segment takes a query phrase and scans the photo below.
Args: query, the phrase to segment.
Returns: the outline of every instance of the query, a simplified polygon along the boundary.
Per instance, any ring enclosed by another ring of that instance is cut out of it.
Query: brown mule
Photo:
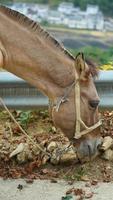
[[[76,92],[74,86],[77,80],[79,80],[80,92],[80,115],[83,122],[86,126],[90,127],[97,123],[99,119],[98,112],[98,107],[99,99],[93,80],[93,76],[97,74],[96,68],[94,67],[90,61],[85,61],[83,54],[78,54],[76,58],[75,58],[61,45],[50,35],[46,31],[41,28],[39,24],[29,19],[25,16],[17,12],[3,6],[0,6],[0,66],[6,70],[24,79],[40,90],[44,94],[50,99],[52,107],[51,108],[52,117],[55,125],[59,127],[70,140],[73,140],[77,148],[78,154],[83,157],[94,156],[97,152],[98,146],[101,142],[99,133],[99,129],[94,130],[79,139],[73,139],[75,132],[76,120],[76,116],[77,112],[75,108],[75,104]],[[84,130],[84,128],[81,124],[80,131]]]

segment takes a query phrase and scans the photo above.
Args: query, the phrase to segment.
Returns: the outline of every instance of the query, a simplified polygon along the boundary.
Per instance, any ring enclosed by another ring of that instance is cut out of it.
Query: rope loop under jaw
[[[79,139],[84,135],[85,135],[90,132],[97,128],[98,127],[102,124],[102,123],[100,119],[97,123],[90,127],[87,127],[83,121],[82,120],[80,114],[80,85],[79,80],[78,80],[75,86],[75,100],[76,116],[76,120],[75,133],[74,137],[75,139]],[[80,131],[80,130],[81,125],[86,129],[82,131]]]
[[[75,132],[75,136],[74,137],[75,139],[79,139],[83,136],[89,133],[95,129],[102,125],[102,121],[100,119],[97,123],[90,127],[88,127],[84,130],[80,132]],[[83,121],[82,120],[82,122],[83,122]]]

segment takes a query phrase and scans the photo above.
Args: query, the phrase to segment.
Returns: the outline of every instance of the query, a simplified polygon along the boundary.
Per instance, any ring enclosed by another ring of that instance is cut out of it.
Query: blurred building
[[[56,10],[54,10],[50,9],[48,5],[43,4],[25,3],[13,3],[11,7],[10,5],[11,8],[20,12],[26,15],[36,21],[37,21],[41,22],[46,21],[51,24],[57,24],[65,26],[70,28],[83,29],[96,30],[103,31],[105,27],[105,24],[106,24],[107,27],[110,27],[110,21],[108,24],[107,22],[105,23],[103,13],[102,13],[97,5],[92,5],[88,4],[86,9],[85,11],[81,11],[79,7],[74,7],[74,5],[73,3],[63,2],[62,3],[61,2]]]

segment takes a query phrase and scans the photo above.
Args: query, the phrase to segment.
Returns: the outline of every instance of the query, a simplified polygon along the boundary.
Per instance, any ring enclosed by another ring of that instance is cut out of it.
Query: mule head
[[[89,133],[85,135],[80,137],[79,139],[75,139],[74,137],[76,134],[77,115],[76,102],[77,95],[76,94],[76,84],[79,83],[80,95],[80,100],[78,101],[80,104],[80,115],[81,119],[86,126],[89,127],[93,126],[95,124],[99,121],[99,116],[98,109],[99,97],[97,93],[97,91],[94,84],[94,77],[97,73],[95,66],[91,63],[91,61],[85,59],[83,53],[79,53],[76,57],[73,64],[75,65],[75,70],[74,68],[73,73],[75,73],[75,89],[73,86],[72,90],[68,93],[68,100],[61,104],[60,105],[58,112],[54,109],[54,105],[52,108],[52,118],[56,126],[60,128],[63,132],[73,143],[76,148],[78,154],[80,159],[86,158],[86,157],[90,158],[95,156],[97,153],[98,147],[101,143],[101,138],[99,134],[99,129],[101,128],[98,128]],[[85,130],[83,129],[85,129],[82,123],[80,126],[80,132]],[[66,87],[62,92],[62,96],[65,96],[65,91],[67,91]]]
[[[97,123],[99,120],[98,106],[99,102],[99,98],[94,82],[94,76],[97,75],[97,71],[94,65],[89,61],[85,61],[85,59],[83,53],[80,53],[76,56],[75,61],[75,66],[77,73],[77,78],[79,82],[80,92],[80,117],[84,124],[88,127],[90,127]],[[77,148],[78,155],[80,159],[86,157],[93,157],[96,155],[97,155],[99,145],[101,144],[102,140],[99,132],[99,128],[96,129],[90,132],[84,136],[81,136],[81,138],[77,140],[75,139],[74,143]],[[81,122],[81,127],[80,131],[83,131],[85,128]],[[76,87],[75,90],[75,99],[77,102],[76,93]],[[77,116],[77,108],[76,111],[75,115]]]

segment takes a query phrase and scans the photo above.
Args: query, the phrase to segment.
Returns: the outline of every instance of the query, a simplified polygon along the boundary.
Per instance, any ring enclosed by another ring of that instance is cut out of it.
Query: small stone
[[[88,181],[90,180],[88,176],[86,175],[82,176],[81,177],[81,181],[89,182]]]
[[[58,147],[57,143],[53,141],[51,142],[50,143],[47,147],[47,151],[51,152]]]
[[[44,155],[43,160],[42,158],[42,163],[43,165],[46,164],[50,157],[48,155]]]
[[[105,151],[113,146],[113,139],[109,136],[105,136],[107,137],[104,137],[102,145],[99,149],[103,151]]]
[[[56,133],[56,127],[52,126],[52,132],[55,133]]]
[[[25,144],[24,143],[20,143],[15,150],[11,153],[9,157],[11,158],[16,155],[23,151],[25,147]]]
[[[61,158],[57,155],[56,150],[52,155],[50,161],[52,164],[57,165],[59,163],[60,159]]]
[[[109,149],[108,149],[103,153],[102,158],[109,161],[113,160],[113,150]]]
[[[28,160],[32,160],[33,158],[33,156],[29,148],[28,144],[25,144],[23,151],[18,154],[17,155],[17,159],[18,163],[22,164],[23,163],[27,162]]]
[[[37,146],[33,146],[32,149],[32,153],[36,156],[40,154],[40,151],[38,147]]]
[[[25,163],[27,160],[25,152],[21,152],[23,153],[19,153],[17,156],[17,160],[19,164]]]
[[[27,154],[28,161],[29,160],[33,160],[33,156],[30,150],[29,151]]]
[[[77,157],[75,153],[67,153],[69,152],[62,154],[62,156],[60,158],[60,163],[69,162],[73,161],[77,159]]]
[[[8,150],[10,149],[10,143],[6,142],[8,143],[5,143],[5,149]]]

